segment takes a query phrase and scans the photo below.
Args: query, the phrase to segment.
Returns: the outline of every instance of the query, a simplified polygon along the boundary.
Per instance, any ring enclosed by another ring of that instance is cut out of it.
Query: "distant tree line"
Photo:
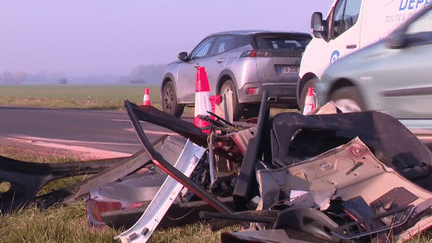
[[[139,65],[131,71],[131,74],[129,75],[130,83],[134,84],[145,83],[151,83],[160,82],[162,78],[163,73],[166,68],[166,65],[149,65],[145,66],[143,65]]]
[[[161,82],[163,73],[167,65],[165,64],[158,65],[140,65],[133,69],[129,75],[113,75],[109,74],[99,75],[75,76],[68,77],[65,73],[57,72],[49,73],[46,71],[41,71],[35,74],[31,74],[23,72],[16,72],[14,73],[6,71],[0,74],[0,84],[5,85],[30,84],[104,84],[157,84]]]
[[[21,84],[25,82],[28,75],[27,73],[23,72],[18,72],[14,73],[6,71],[1,75],[0,76],[0,84]]]

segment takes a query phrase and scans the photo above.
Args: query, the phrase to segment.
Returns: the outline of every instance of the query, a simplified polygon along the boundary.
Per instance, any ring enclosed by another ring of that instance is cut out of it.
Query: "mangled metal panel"
[[[131,103],[127,100],[125,100],[125,106],[132,123],[132,124],[135,129],[136,133],[148,155],[150,156],[153,163],[157,166],[164,172],[173,178],[187,188],[196,195],[220,212],[231,213],[232,209],[228,207],[224,204],[217,198],[198,185],[186,176],[164,159],[162,155],[155,150],[151,144],[146,136],[144,131],[139,122],[136,112],[140,110],[137,106]]]
[[[106,169],[91,177],[64,188],[39,196],[34,200],[44,207],[50,206],[55,203],[59,203],[72,204],[78,199],[89,193],[91,189],[116,180],[138,170],[139,169],[150,163],[150,158],[144,150],[141,150],[133,155],[123,159],[111,167]],[[167,136],[163,136],[157,140],[152,144],[157,148],[160,149]]]
[[[293,164],[318,155],[348,142],[355,137],[360,137],[379,159],[389,166],[396,169],[399,173],[420,185],[432,190],[432,186],[428,181],[432,180],[432,153],[423,143],[397,120],[390,116],[382,113],[371,111],[372,112],[329,114],[305,116],[297,113],[281,113],[268,120],[263,117],[258,119],[258,124],[264,124],[255,128],[253,136],[249,139],[248,148],[244,155],[238,181],[234,190],[235,206],[237,210],[247,210],[246,203],[259,193],[251,186],[255,173],[256,160],[263,160],[263,164],[274,168],[278,168]],[[230,135],[234,140],[242,147],[241,140],[234,135]],[[265,109],[267,100],[263,99],[261,104]],[[259,143],[254,142],[254,137],[259,138]]]
[[[89,183],[92,187],[87,198],[87,212],[88,222],[90,226],[95,227],[105,226],[106,224],[102,217],[105,212],[120,211],[126,212],[127,210],[147,205],[153,198],[166,178],[166,174],[159,171],[151,163],[144,169],[148,169],[118,179],[102,176],[109,181],[102,184]],[[164,154],[164,157],[173,165],[180,155],[187,140],[185,139],[173,136],[169,136],[160,143],[155,143],[155,149]],[[116,174],[123,174],[135,169],[137,165],[125,163],[109,173],[117,171]],[[97,182],[99,175],[96,175],[94,179],[89,181]],[[121,219],[119,221],[125,221]]]
[[[260,242],[285,243],[311,243],[317,241],[312,241],[298,240],[290,238],[285,230],[281,229],[269,229],[271,230],[255,231],[243,231],[234,233],[226,232],[221,233],[221,242],[255,242],[262,243]]]
[[[368,148],[362,144],[359,138],[346,145],[347,149],[337,152],[331,150],[313,158],[313,161],[307,160],[281,169],[265,170],[259,170],[257,174],[258,181],[260,184],[260,194],[262,198],[262,209],[267,209],[280,200],[284,198],[293,198],[303,192],[317,191],[322,192],[335,191],[348,185],[360,182],[384,172],[382,167],[372,162],[375,157],[367,152]]]
[[[144,213],[134,226],[117,236],[116,237],[124,243],[131,242],[146,242],[158,225],[179,193],[183,186],[171,177],[167,177],[165,181],[160,188]],[[185,176],[190,176],[204,153],[205,149],[187,141],[182,152],[175,165]]]
[[[258,171],[257,175],[260,186],[260,192],[263,198],[259,206],[263,209],[278,209],[285,208],[280,214],[275,224],[270,227],[279,229],[294,228],[311,234],[325,240],[358,239],[362,237],[375,235],[392,230],[394,237],[399,238],[406,229],[423,229],[431,226],[430,208],[432,204],[432,193],[411,182],[378,160],[371,152],[366,145],[357,138],[347,144],[305,161],[284,168],[273,170],[266,169]],[[344,211],[345,219],[334,225],[334,217],[331,221],[317,216],[322,215],[321,211],[329,215],[334,215],[338,213],[331,208],[331,204],[340,204]],[[304,206],[312,210],[317,210],[312,214],[297,213],[299,209],[305,210]],[[295,221],[295,217],[286,217],[296,211],[299,218]],[[312,193],[323,193],[323,197],[308,196]]]
[[[346,143],[352,139],[358,137],[379,156],[381,160],[389,166],[394,167],[401,172],[405,169],[423,165],[428,166],[432,165],[432,152],[413,134],[396,119],[383,113],[371,111],[370,112],[348,113],[310,116],[306,116],[296,113],[282,113],[277,115],[272,119],[271,129],[272,161],[275,165],[280,166],[288,165],[306,158],[315,156],[328,150]],[[292,147],[293,143],[297,147]]]
[[[264,91],[262,98],[256,131],[253,136],[249,139],[247,147],[236,183],[233,194],[233,199],[234,197],[236,211],[241,211],[247,209],[246,204],[250,197],[250,189],[253,184],[253,178],[255,171],[255,163],[261,152],[259,150],[261,142],[262,131],[265,123],[269,118],[269,110],[267,105],[268,95],[269,95],[268,91]]]
[[[157,109],[151,106],[144,106],[140,107],[128,101],[124,101],[128,103],[130,107],[130,111],[133,111],[138,120],[149,122],[171,130],[186,138],[188,138],[194,143],[200,146],[207,147],[207,134],[203,133],[201,129],[196,126],[192,123],[188,122],[164,112]]]
[[[0,193],[0,207],[2,213],[17,209],[28,205],[29,203],[36,202],[41,205],[54,203],[42,196],[35,198],[38,191],[46,184],[51,181],[62,178],[79,175],[92,174],[97,173],[118,163],[124,162],[127,158],[119,158],[77,162],[55,163],[36,163],[20,161],[0,156],[0,182],[10,186]]]

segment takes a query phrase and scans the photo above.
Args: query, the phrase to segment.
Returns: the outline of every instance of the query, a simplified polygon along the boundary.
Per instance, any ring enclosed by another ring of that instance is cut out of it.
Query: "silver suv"
[[[163,76],[161,87],[161,95],[163,111],[179,117],[183,112],[184,106],[194,106],[195,96],[196,69],[199,65],[205,67],[209,81],[212,94],[224,94],[233,91],[234,120],[256,116],[259,110],[262,93],[265,89],[269,91],[269,106],[274,107],[296,107],[296,85],[299,79],[298,72],[302,52],[311,39],[310,35],[306,33],[258,31],[231,31],[213,34],[208,36],[196,46],[190,54],[183,52],[179,53],[178,60],[169,64]]]

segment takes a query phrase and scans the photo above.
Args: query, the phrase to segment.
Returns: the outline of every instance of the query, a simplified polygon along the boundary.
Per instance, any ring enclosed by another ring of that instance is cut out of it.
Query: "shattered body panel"
[[[149,164],[150,162],[149,158],[145,151],[141,150],[133,155],[117,162],[114,166],[110,167],[91,177],[64,188],[48,193],[37,198],[36,201],[45,208],[55,203],[60,203],[69,204],[73,203],[78,199],[83,197],[90,192],[90,190],[94,188],[116,180],[132,173]],[[152,144],[159,148],[167,136],[163,136]]]
[[[246,203],[258,194],[257,187],[253,186],[257,161],[261,161],[259,165],[274,169],[297,163],[325,152],[348,142],[356,137],[360,138],[373,152],[383,162],[417,184],[432,191],[432,186],[429,182],[432,178],[432,153],[423,143],[397,120],[385,114],[371,111],[369,112],[305,116],[297,113],[281,113],[270,119],[261,116],[258,121],[265,121],[261,131],[258,127],[254,136],[260,137],[259,143],[248,143],[248,150],[253,152],[246,153],[241,165],[242,169],[234,192],[235,206],[237,210],[247,210]]]
[[[196,184],[172,165],[164,159],[164,157],[153,148],[140,124],[136,113],[140,113],[141,109],[137,106],[133,104],[126,100],[125,102],[125,106],[132,123],[141,142],[145,150],[150,157],[154,164],[157,165],[160,169],[180,183],[199,197],[217,210],[221,212],[227,213],[231,213],[232,209],[228,207],[215,197],[199,185]]]
[[[382,233],[388,235],[391,231],[396,239],[406,235],[406,230],[412,228],[426,228],[431,219],[430,212],[432,193],[411,182],[378,160],[364,143],[357,138],[347,144],[331,150],[315,157],[280,169],[266,169],[256,172],[260,187],[261,200],[259,209],[276,210],[280,212],[278,218],[273,225],[262,225],[264,231],[268,229],[297,229],[327,241],[358,240],[362,242],[367,238],[375,237]],[[249,239],[259,239],[260,232],[255,234],[249,233]],[[306,213],[305,209],[312,210],[312,213]],[[294,215],[292,212],[303,211]],[[293,237],[299,237],[295,233]],[[336,206],[340,207],[335,210]]]
[[[271,137],[273,164],[280,166],[288,165],[305,158],[315,156],[337,146],[341,145],[356,137],[358,137],[387,163],[391,167],[396,167],[401,173],[405,169],[423,165],[428,166],[432,165],[432,152],[413,134],[397,120],[390,116],[382,113],[370,111],[370,112],[333,114],[327,115],[306,116],[296,113],[284,113],[276,115],[272,120],[271,129]],[[430,170],[426,170],[424,174],[430,174]],[[293,143],[297,148],[292,146]]]
[[[41,196],[36,197],[37,192],[46,184],[50,181],[66,177],[97,173],[107,168],[109,168],[125,160],[125,158],[120,158],[99,160],[79,162],[55,163],[35,163],[16,160],[0,156],[0,182],[9,183],[10,187],[5,191],[1,192],[0,200],[1,212],[9,212],[28,205],[29,204],[37,201],[41,204],[47,203],[46,199]]]
[[[133,174],[109,181],[109,183],[100,184],[91,188],[90,193],[87,199],[87,212],[89,225],[96,227],[105,226],[106,222],[103,219],[103,214],[109,211],[128,210],[141,207],[148,204],[153,198],[166,178],[166,174],[164,174],[152,165],[149,166],[145,172]],[[160,152],[163,152],[165,157],[173,165],[181,153],[186,141],[185,139],[169,136],[161,142],[156,144],[155,149]],[[150,158],[144,152],[147,160]]]

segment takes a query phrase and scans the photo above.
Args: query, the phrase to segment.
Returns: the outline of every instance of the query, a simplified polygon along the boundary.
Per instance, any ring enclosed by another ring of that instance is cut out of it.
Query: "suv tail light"
[[[239,56],[242,57],[267,57],[271,56],[270,52],[262,51],[251,50],[249,51],[245,51]]]
[[[302,53],[303,53],[303,49],[295,49],[297,50],[283,51],[261,51],[253,50],[245,51],[239,56],[242,57],[301,57]]]
[[[104,222],[103,221],[101,214],[104,212],[121,210],[123,205],[119,202],[114,202],[102,201],[91,199],[89,199],[87,203],[88,203],[88,208],[89,212],[94,218],[100,222]]]
[[[247,90],[247,95],[253,95],[257,94],[258,89],[256,87],[252,87]]]

